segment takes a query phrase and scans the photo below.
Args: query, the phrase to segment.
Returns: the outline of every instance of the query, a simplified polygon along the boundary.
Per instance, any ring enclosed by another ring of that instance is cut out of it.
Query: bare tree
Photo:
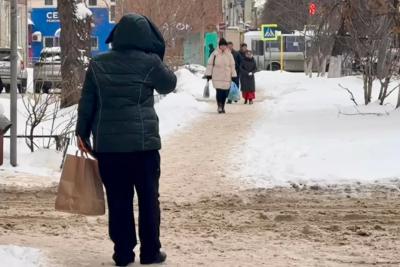
[[[265,3],[261,19],[262,23],[271,24],[278,24],[280,28],[283,32],[291,32],[295,30],[303,30],[305,25],[308,23],[309,16],[308,9],[310,1],[308,0],[281,0],[277,1],[268,1]]]
[[[25,114],[26,118],[25,129],[26,143],[32,153],[37,148],[50,148],[54,138],[56,142],[56,148],[60,150],[63,145],[63,141],[68,134],[72,131],[76,123],[76,115],[77,117],[76,107],[72,107],[68,109],[61,109],[61,101],[60,96],[55,94],[33,93],[27,93],[22,99],[25,109]],[[41,136],[43,141],[42,145],[35,141],[35,135]]]
[[[58,9],[62,31],[61,32],[60,41],[62,60],[61,64],[62,84],[62,97],[61,106],[64,108],[75,104],[79,101],[81,88],[83,84],[86,66],[91,53],[91,30],[92,16],[90,11],[85,7],[83,3],[76,0],[58,0]]]
[[[329,57],[333,55],[335,46],[337,51],[337,46],[336,37],[342,26],[342,22],[340,14],[336,8],[337,4],[333,1],[329,1],[322,7],[320,9],[317,16],[312,16],[309,20],[309,24],[314,26],[313,29],[313,33],[310,51],[310,58],[307,59],[312,62],[316,62],[318,69],[318,76],[325,76],[326,71]],[[321,20],[318,18],[324,18]]]
[[[336,44],[340,43],[348,51],[350,51],[355,61],[359,62],[360,67],[363,74],[364,101],[367,106],[372,100],[372,93],[373,81],[378,78],[381,83],[381,91],[379,97],[382,105],[388,94],[388,87],[393,74],[398,73],[399,59],[399,46],[396,47],[396,36],[393,30],[395,27],[400,13],[397,11],[398,1],[388,0],[336,0],[323,3],[322,10],[326,10],[318,18],[319,29],[315,33],[314,52],[325,57],[331,55],[334,50],[330,43]],[[320,44],[320,39],[328,41]]]
[[[26,94],[23,98],[23,102],[25,109],[26,113],[25,134],[27,136],[26,143],[32,153],[35,149],[35,147],[40,147],[34,143],[34,136],[36,128],[43,122],[48,115],[48,110],[50,106],[54,100],[53,95],[49,94],[42,96],[42,94]]]
[[[378,78],[381,84],[381,88],[379,96],[380,103],[383,104],[388,94],[388,88],[393,75],[399,71],[399,46],[396,47],[396,37],[393,30],[398,19],[399,13],[395,4],[396,1],[390,0],[366,1],[368,0],[353,0],[346,3],[349,12],[345,13],[345,18],[348,25],[348,30],[352,36],[351,40],[354,48],[358,51],[363,69],[364,83],[364,99],[366,104],[371,103],[372,87],[373,79]]]

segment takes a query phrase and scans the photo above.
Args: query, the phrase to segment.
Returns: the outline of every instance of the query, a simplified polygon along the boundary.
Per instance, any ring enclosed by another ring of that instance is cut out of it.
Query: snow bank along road
[[[166,266],[369,266],[400,266],[400,257],[398,250],[400,243],[400,185],[393,184],[389,187],[374,185],[332,186],[326,187],[297,185],[291,188],[252,189],[239,186],[230,175],[235,164],[230,160],[232,152],[239,159],[250,127],[259,115],[259,102],[252,107],[235,105],[229,108],[229,114],[221,116],[214,113],[214,105],[192,127],[170,135],[163,148],[163,173],[161,181],[162,221],[162,238],[164,247],[170,255]],[[112,246],[107,236],[107,216],[91,218],[54,212],[55,187],[25,189],[7,186],[0,189],[0,243],[39,248],[45,256],[49,266],[112,266],[111,258]]]

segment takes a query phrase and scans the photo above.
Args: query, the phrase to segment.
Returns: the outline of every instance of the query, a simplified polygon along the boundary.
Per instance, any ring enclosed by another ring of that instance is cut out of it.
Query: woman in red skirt
[[[244,58],[241,63],[240,70],[240,77],[241,89],[243,97],[245,100],[244,104],[253,104],[253,100],[255,99],[255,79],[254,75],[257,70],[256,62],[251,52],[252,51],[247,51]]]

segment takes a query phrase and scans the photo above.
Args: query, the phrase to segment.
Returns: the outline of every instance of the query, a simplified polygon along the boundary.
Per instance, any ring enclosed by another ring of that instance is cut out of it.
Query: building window
[[[89,6],[97,6],[97,0],[89,0],[88,3]]]
[[[116,17],[116,7],[115,5],[111,5],[110,8],[110,21],[114,22]]]
[[[43,40],[43,46],[46,48],[50,48],[55,46],[54,37],[44,37]]]
[[[45,0],[45,5],[51,5],[51,7],[54,3],[54,1],[52,0]]]
[[[100,49],[98,47],[98,37],[91,37],[91,48],[92,50],[96,50]]]

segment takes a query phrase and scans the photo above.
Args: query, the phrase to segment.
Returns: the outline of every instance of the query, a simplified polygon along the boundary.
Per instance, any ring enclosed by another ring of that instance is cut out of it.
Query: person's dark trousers
[[[139,231],[141,259],[145,258],[150,259],[157,255],[161,247],[159,238],[160,230],[159,184],[160,172],[160,155],[158,151],[143,151],[145,152],[125,153],[97,153],[100,173],[106,190],[109,213],[109,234],[111,239],[114,243],[114,258],[122,260],[134,258],[133,250],[137,243],[133,210],[134,187],[138,195],[139,211]]]
[[[226,100],[229,94],[229,90],[217,89],[216,90],[216,99],[219,107],[221,107],[224,111]]]

